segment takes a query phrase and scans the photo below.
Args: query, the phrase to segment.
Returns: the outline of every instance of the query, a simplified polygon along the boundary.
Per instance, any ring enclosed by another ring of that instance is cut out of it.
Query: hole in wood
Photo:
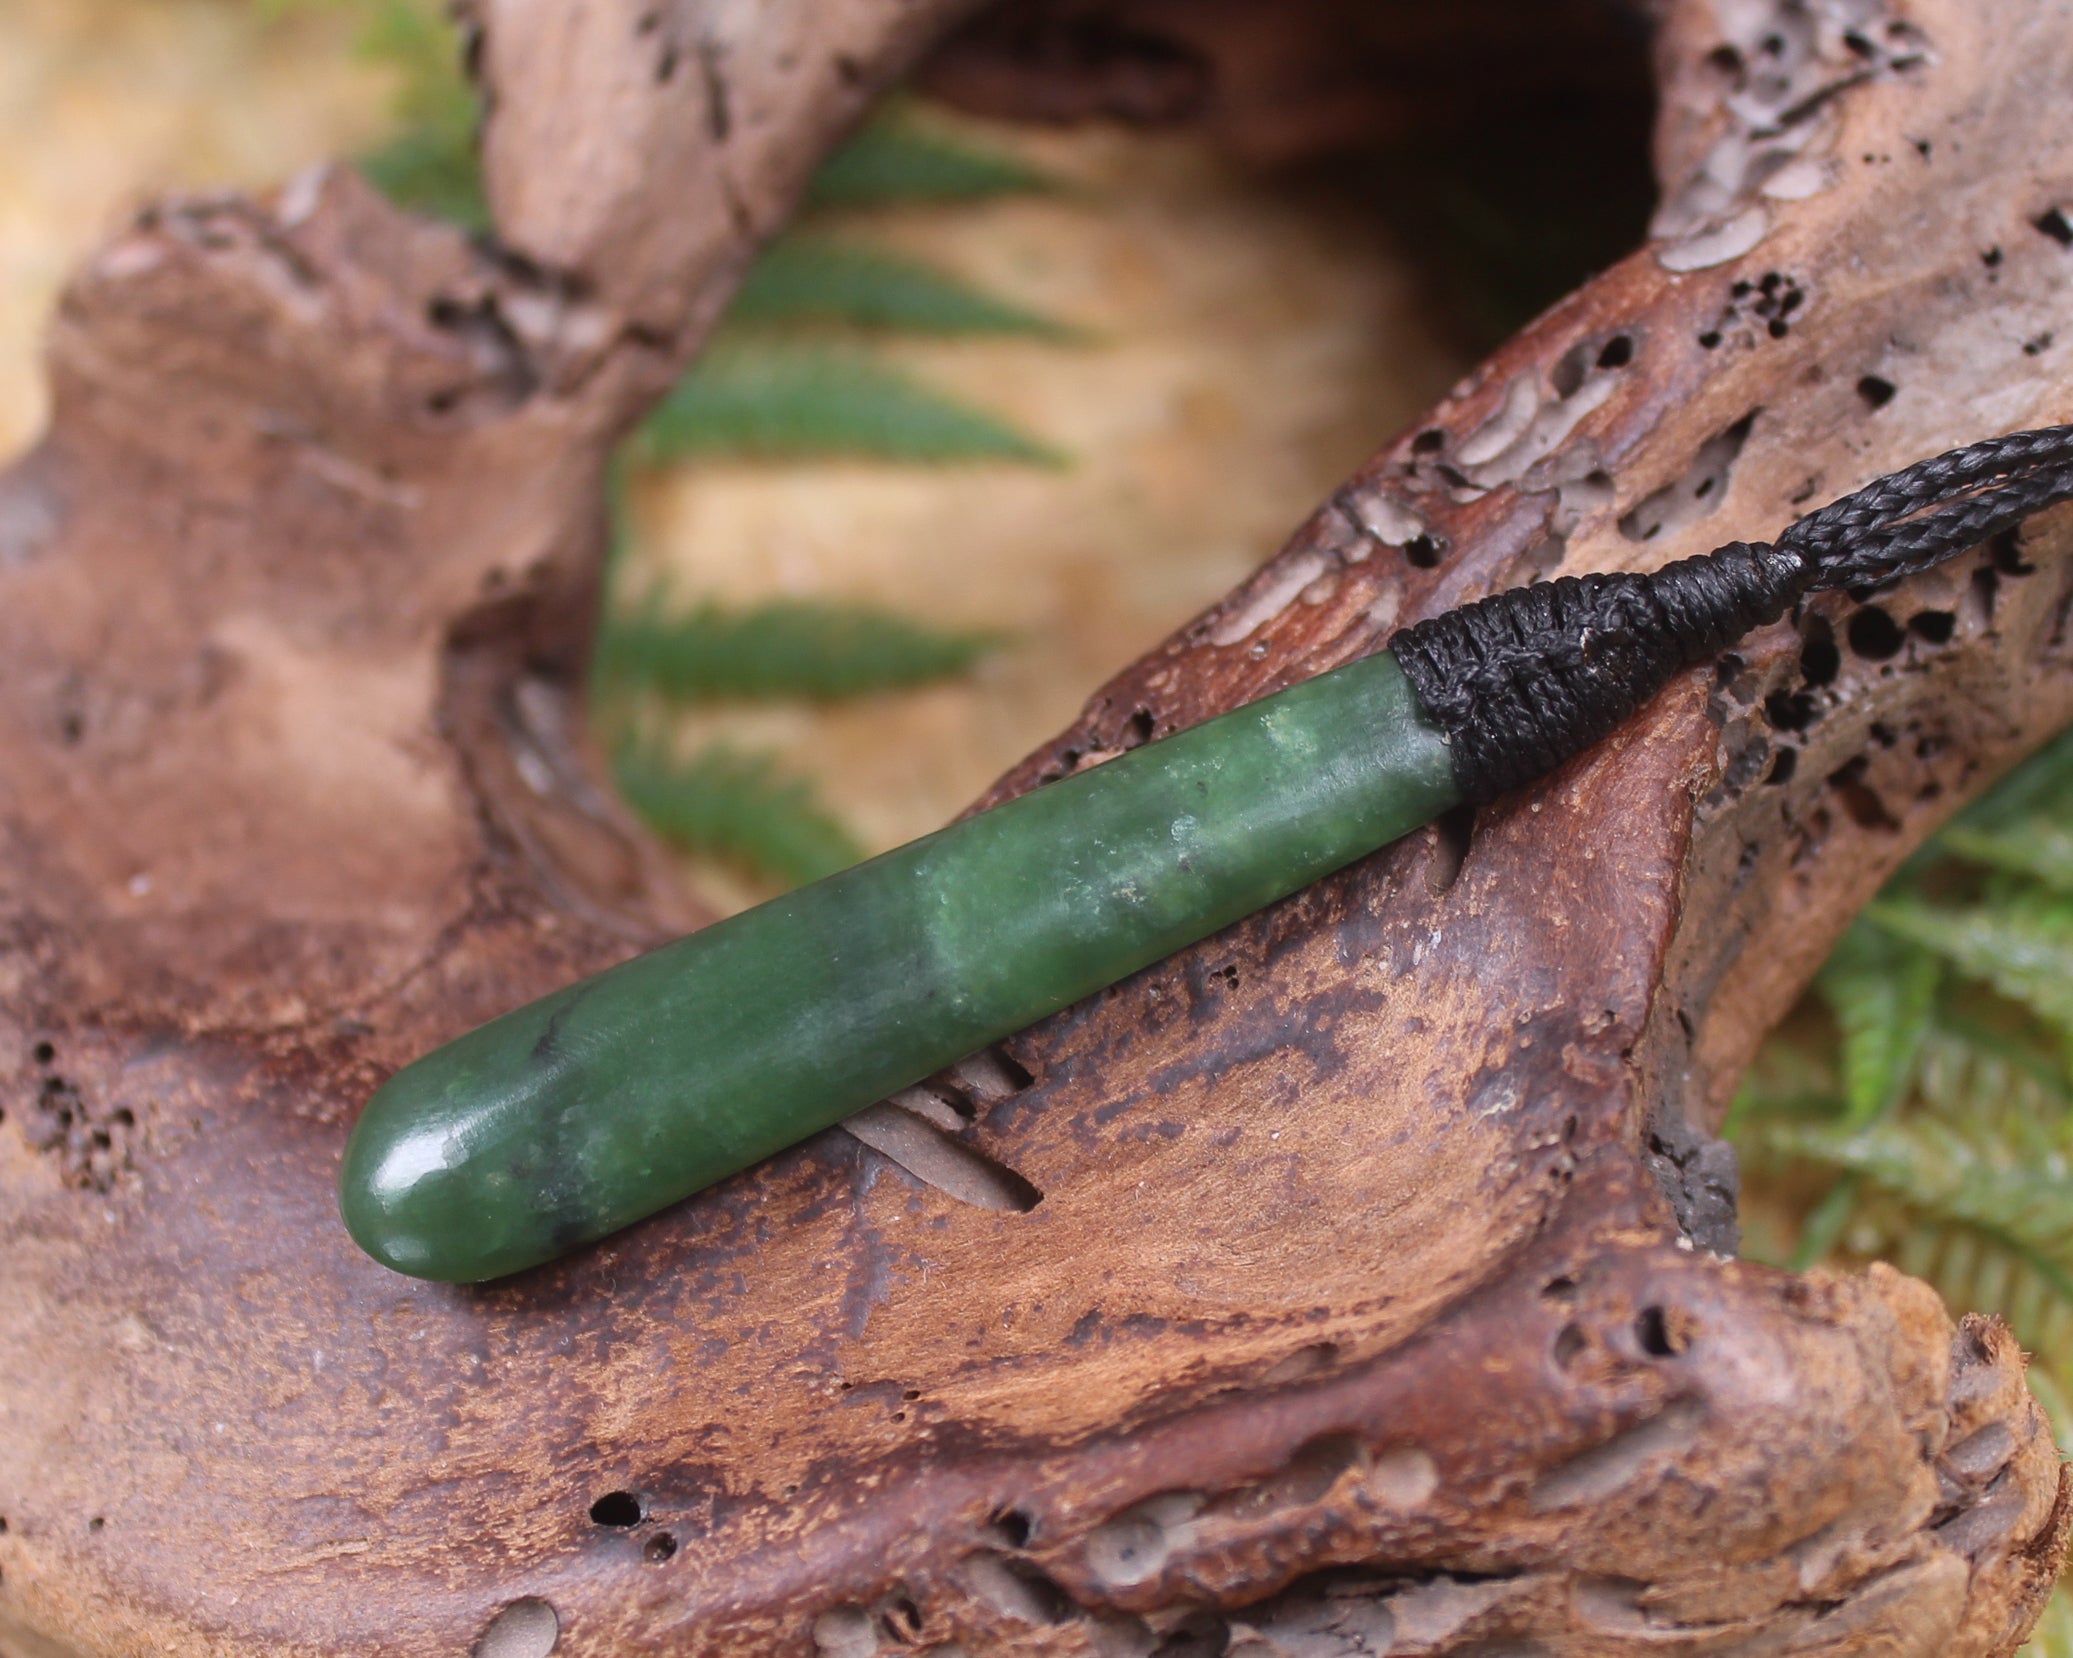
[[[1808,628],[1799,663],[1801,677],[1808,686],[1824,686],[1833,682],[1841,667],[1841,654],[1828,623],[1817,618]]]
[[[1864,780],[1869,764],[1868,757],[1860,754],[1830,775],[1828,782],[1835,791],[1851,821],[1862,829],[1895,833],[1900,827],[1899,821],[1887,810],[1880,795]]]
[[[1049,1577],[1029,1562],[1007,1559],[990,1551],[969,1555],[955,1574],[975,1598],[1005,1616],[1029,1625],[1062,1623],[1072,1614],[1072,1602]]]
[[[637,1525],[644,1517],[643,1505],[635,1494],[621,1490],[606,1493],[595,1500],[588,1511],[590,1520],[597,1525],[614,1528],[627,1528]]]
[[[847,1119],[843,1126],[862,1143],[892,1160],[918,1179],[960,1201],[985,1209],[1026,1214],[1042,1202],[1042,1192],[1019,1173],[945,1133],[943,1129],[892,1101],[882,1101]]]
[[[1314,1376],[1326,1369],[1337,1357],[1338,1349],[1335,1343],[1325,1342],[1307,1345],[1278,1359],[1261,1375],[1259,1385],[1268,1388],[1282,1386]]]
[[[1705,1407],[1696,1399],[1672,1401],[1661,1413],[1550,1470],[1537,1481],[1529,1495],[1529,1506],[1537,1513],[1607,1498],[1689,1445],[1703,1419]]]
[[[1990,554],[1995,570],[2002,575],[2014,577],[2026,576],[2035,573],[2036,566],[2022,558],[2020,530],[2008,530],[1995,537],[1989,545]]]
[[[1753,411],[1700,446],[1685,474],[1647,496],[1618,521],[1622,535],[1633,542],[1651,541],[1710,515],[1725,496],[1734,465],[1752,430],[1756,415]]]
[[[1443,896],[1457,882],[1472,844],[1475,815],[1474,805],[1465,804],[1450,809],[1435,820],[1433,827],[1433,855],[1427,867],[1427,888],[1433,896]]]
[[[1642,1352],[1652,1357],[1674,1357],[1684,1351],[1683,1331],[1675,1324],[1662,1306],[1652,1305],[1642,1309],[1636,1318],[1635,1335]]]
[[[922,1615],[916,1603],[905,1594],[895,1594],[881,1604],[880,1621],[888,1634],[897,1641],[910,1642],[920,1637],[923,1625]]]
[[[1437,1488],[1439,1475],[1436,1463],[1428,1453],[1416,1447],[1395,1447],[1377,1456],[1366,1480],[1367,1487],[1386,1506],[1397,1509],[1414,1508],[1428,1500]]]
[[[1215,1504],[1219,1510],[1239,1515],[1254,1515],[1282,1508],[1306,1506],[1321,1500],[1350,1470],[1368,1471],[1373,1461],[1361,1437],[1351,1433],[1321,1435],[1299,1446],[1286,1465],[1273,1475]]]
[[[1155,1496],[1114,1516],[1089,1534],[1086,1545],[1087,1569],[1101,1582],[1112,1587],[1127,1587],[1153,1578],[1181,1541],[1191,1520],[1204,1506],[1204,1497],[1194,1492],[1171,1492]]]
[[[878,1637],[867,1612],[858,1606],[840,1606],[821,1613],[814,1621],[811,1630],[816,1652],[823,1658],[869,1658],[879,1650]]]
[[[552,1605],[544,1599],[529,1597],[514,1602],[502,1609],[485,1627],[472,1649],[472,1658],[546,1658],[557,1648],[560,1630],[558,1616]]]
[[[998,1510],[989,1520],[988,1525],[993,1534],[1009,1548],[1018,1550],[1027,1546],[1033,1533],[1033,1521],[1027,1513],[1013,1508]]]
[[[1767,697],[1764,706],[1765,717],[1775,730],[1795,732],[1803,731],[1814,722],[1817,712],[1817,705],[1814,698],[1805,692],[1790,692],[1779,690]]]
[[[1850,648],[1857,655],[1869,661],[1886,661],[1897,655],[1905,644],[1905,635],[1889,613],[1878,606],[1866,606],[1851,617],[1846,629],[1846,635]]]

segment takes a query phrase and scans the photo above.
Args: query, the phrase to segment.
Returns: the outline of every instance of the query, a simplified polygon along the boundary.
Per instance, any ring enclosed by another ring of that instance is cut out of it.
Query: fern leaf
[[[489,228],[490,216],[483,190],[478,156],[471,136],[418,128],[405,130],[394,139],[359,158],[358,166],[369,182],[399,206],[445,219],[475,232]]]
[[[726,860],[789,884],[801,884],[827,876],[858,861],[864,854],[849,832],[818,799],[810,780],[784,775],[771,755],[743,753],[716,743],[679,762],[656,742],[647,739],[622,746],[614,762],[617,781],[628,802],[666,840],[683,850]]]
[[[643,458],[656,463],[693,455],[732,455],[766,459],[793,459],[842,455],[912,462],[1008,461],[1044,465],[1061,465],[1060,455],[990,415],[950,400],[892,369],[855,355],[779,346],[722,346],[701,358],[650,417],[639,435]]]
[[[1880,926],[1937,954],[1965,975],[1985,982],[2066,1033],[2073,1034],[2073,924],[2062,910],[2038,904],[2020,912],[1998,907],[1939,908],[1908,898],[1877,903],[1867,914]]]
[[[904,114],[892,114],[871,123],[819,168],[809,189],[808,202],[818,206],[851,207],[918,202],[960,202],[1053,189],[1052,179],[1012,154],[949,136]]]
[[[1955,1124],[1937,1117],[1918,1116],[1880,1121],[1858,1129],[1778,1124],[1765,1133],[1770,1147],[1858,1175],[1895,1196],[1926,1220],[1957,1223],[1998,1246],[2045,1279],[2054,1299],[2073,1306],[2073,1194],[2064,1153],[2057,1147],[2011,1144],[1982,1124]],[[1983,1294],[1984,1306],[1999,1304]]]
[[[1803,1042],[1789,1039],[1775,1031],[1746,1072],[1730,1109],[1725,1130],[1734,1136],[1772,1120],[1835,1120],[1844,1110],[1835,1071],[1826,1054]]]
[[[1842,1089],[1850,1124],[1863,1124],[1889,1111],[1907,1089],[1931,1022],[1942,967],[1929,950],[1861,921],[1844,936],[1817,981],[1842,1034]]]
[[[878,609],[782,598],[740,611],[707,604],[671,616],[656,599],[606,623],[597,645],[601,678],[612,685],[681,701],[798,699],[825,702],[924,684],[963,674],[998,641],[990,634],[939,630]]]
[[[891,253],[823,237],[797,234],[775,240],[753,264],[729,312],[730,322],[764,324],[838,323],[863,328],[943,335],[1016,334],[1063,340],[1071,331],[1036,312],[992,296],[949,275]]]
[[[1945,829],[1937,839],[1944,848],[1972,862],[2012,874],[2031,877],[2062,893],[2073,893],[2073,834],[2056,822],[2041,818],[2021,820],[2004,829],[1984,830],[1957,823]]]
[[[1975,1228],[1930,1217],[1887,1195],[1873,1192],[1849,1225],[1847,1243],[1851,1255],[1881,1257],[1935,1287],[1955,1317],[1967,1311],[1994,1312],[2005,1318],[2032,1359],[2030,1379],[2063,1445],[2073,1425],[2060,1379],[2073,1372],[2073,1306],[2057,1282],[2064,1275],[2039,1271],[2023,1254]]]
[[[2067,1123],[2070,1100],[2064,1079],[2055,1061],[2037,1052],[2023,1039],[1944,1011],[1923,1043],[1917,1081],[1921,1102],[1953,1122],[1975,1120],[2015,1124],[2020,1132],[2059,1134]]]

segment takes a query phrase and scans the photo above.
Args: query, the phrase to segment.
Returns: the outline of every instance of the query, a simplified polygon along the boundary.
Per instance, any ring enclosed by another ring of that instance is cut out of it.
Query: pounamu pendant
[[[1793,522],[1771,543],[1734,542],[1651,571],[1567,576],[1498,593],[1412,625],[1383,651],[1008,803],[577,984],[482,1027],[399,1072],[373,1098],[347,1146],[340,1201],[351,1234],[378,1260],[417,1277],[477,1281],[529,1267],[656,1211],[1255,911],[1423,824],[1460,800],[1490,801],[1602,740],[1682,670],[1699,666],[1817,591],[1871,589],[1933,567],[2073,497],[2073,424],[1994,437],[1908,466]]]
[[[342,1170],[341,1207],[352,1236],[375,1258],[403,1273],[450,1282],[490,1279],[540,1263],[652,1213],[1279,899],[1424,824],[1461,799],[1448,744],[1386,650],[1042,788],[575,984],[493,1021],[399,1071],[372,1099],[351,1137]]]

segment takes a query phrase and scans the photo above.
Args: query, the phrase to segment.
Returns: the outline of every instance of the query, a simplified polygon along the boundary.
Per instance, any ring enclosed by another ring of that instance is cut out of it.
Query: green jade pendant
[[[536,1265],[673,1203],[1254,912],[1422,825],[1460,801],[1491,802],[1606,738],[1677,674],[1702,665],[1817,592],[1873,590],[1986,544],[2073,495],[2073,424],[1997,436],[1912,464],[1793,522],[1771,543],[1736,541],[1648,572],[1589,573],[1509,589],[1414,623],[1379,652],[976,816],[579,983],[492,1022],[400,1071],[371,1100],[346,1149],[340,1203],[352,1236],[380,1262],[421,1278],[477,1282]]]
[[[495,1278],[544,1262],[659,1210],[1256,911],[1430,821],[1462,798],[1449,748],[1392,654],[1382,651],[1018,798],[579,982],[483,1026],[399,1071],[373,1098],[350,1138],[341,1176],[341,1208],[352,1237],[379,1262],[419,1278],[466,1282]]]

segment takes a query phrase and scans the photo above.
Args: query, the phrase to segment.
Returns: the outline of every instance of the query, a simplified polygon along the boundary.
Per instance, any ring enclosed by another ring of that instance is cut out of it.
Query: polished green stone
[[[1458,799],[1449,753],[1392,657],[1384,651],[1051,785],[729,919],[516,1010],[407,1066],[374,1096],[353,1133],[342,1170],[341,1207],[352,1236],[379,1261],[420,1278],[475,1282],[535,1265],[656,1211],[1249,914],[1430,820]]]

